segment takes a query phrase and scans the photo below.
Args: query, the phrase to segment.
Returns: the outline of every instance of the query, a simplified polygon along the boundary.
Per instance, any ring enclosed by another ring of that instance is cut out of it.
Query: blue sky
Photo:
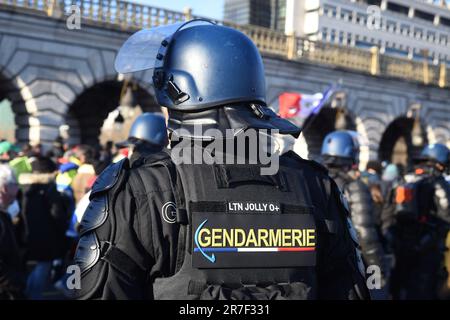
[[[130,0],[133,2],[164,8],[176,11],[183,11],[187,7],[192,8],[194,15],[198,15],[211,18],[222,20],[223,18],[223,10],[224,0]]]

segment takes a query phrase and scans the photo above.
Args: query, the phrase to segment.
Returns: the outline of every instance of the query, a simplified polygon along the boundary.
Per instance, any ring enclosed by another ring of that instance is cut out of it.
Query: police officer
[[[127,140],[115,144],[119,148],[128,148],[128,156],[131,164],[140,158],[145,154],[149,154],[161,152],[167,145],[168,141],[166,123],[165,117],[160,113],[151,113],[147,112],[142,114],[137,117],[131,126]]]
[[[143,113],[136,118],[131,127],[127,139],[124,141],[116,143],[116,148],[128,148],[128,157],[130,165],[131,166],[139,164],[139,160],[142,160],[144,155],[156,154],[164,150],[168,143],[167,131],[165,117],[159,113]],[[90,197],[91,191],[85,194],[77,205],[74,214],[76,217],[76,221],[80,222],[85,212],[88,205],[88,197]],[[78,228],[78,225],[74,222],[74,228]],[[112,162],[117,162],[122,159],[117,160]]]
[[[367,266],[372,265],[378,266],[382,274],[386,274],[384,259],[384,252],[382,244],[380,240],[374,217],[373,207],[373,203],[370,192],[367,186],[360,178],[359,173],[355,167],[359,161],[359,144],[357,138],[357,133],[353,131],[342,130],[332,132],[326,136],[323,142],[321,152],[323,162],[329,170],[329,174],[336,182],[348,202],[349,209],[354,226],[358,233],[363,256]],[[378,290],[372,293],[379,297]],[[382,298],[386,298],[386,296],[380,296]]]
[[[82,271],[81,289],[76,291],[76,297],[86,299],[366,299],[368,294],[352,227],[338,189],[323,167],[315,162],[304,160],[291,151],[281,155],[266,147],[280,135],[299,136],[299,128],[275,115],[266,105],[264,71],[261,56],[252,41],[239,31],[205,21],[193,21],[141,31],[130,37],[120,50],[116,62],[116,70],[121,73],[153,69],[153,83],[158,102],[169,109],[169,127],[172,151],[142,156],[139,165],[130,166],[126,159],[109,167],[97,180],[92,190],[91,203],[83,218],[76,260]],[[278,170],[266,175],[267,163],[243,161],[255,155],[254,146],[261,156],[278,155]],[[244,139],[244,154],[235,142],[254,133],[257,138],[253,144]],[[202,161],[190,162],[200,153]]]
[[[406,175],[404,184],[396,187],[390,200],[396,210],[384,210],[383,215],[383,231],[391,241],[391,246],[395,254],[396,265],[392,278],[392,291],[395,299],[437,299],[447,276],[444,265],[445,238],[447,234],[450,221],[450,188],[442,175],[449,163],[449,150],[444,144],[432,144],[425,147],[418,158],[415,173]]]

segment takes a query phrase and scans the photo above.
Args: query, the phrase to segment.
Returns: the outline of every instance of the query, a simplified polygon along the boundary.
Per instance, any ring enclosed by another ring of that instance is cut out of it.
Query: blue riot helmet
[[[439,163],[444,166],[448,166],[450,158],[450,153],[449,149],[443,144],[438,143],[434,144],[431,144],[426,146],[422,151],[419,157],[419,160],[426,161],[430,161],[434,162]]]
[[[127,140],[123,142],[117,144],[118,147],[125,147],[136,144],[142,142],[146,143],[152,146],[161,148],[167,145],[167,130],[166,125],[165,118],[162,114],[158,113],[143,113],[135,119],[130,129],[129,135]]]
[[[357,164],[359,159],[359,143],[357,137],[357,133],[353,131],[345,130],[340,131],[335,131],[328,134],[323,141],[321,152],[321,156],[322,155],[326,164]]]
[[[152,69],[152,78],[156,96],[159,104],[169,109],[169,131],[181,128],[193,133],[193,126],[201,122],[205,130],[209,128],[224,129],[235,129],[236,133],[247,128],[264,129],[277,129],[283,134],[299,135],[300,129],[288,121],[280,118],[266,105],[266,98],[264,68],[261,56],[253,41],[240,31],[203,20],[193,20],[188,22],[154,28],[137,32],[128,39],[119,51],[115,64],[117,72],[124,73]]]

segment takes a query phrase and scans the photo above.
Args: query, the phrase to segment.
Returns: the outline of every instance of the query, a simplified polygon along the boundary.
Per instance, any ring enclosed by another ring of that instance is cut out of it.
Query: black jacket
[[[23,265],[20,258],[19,249],[15,237],[12,223],[7,213],[0,211],[0,300],[5,299],[7,300],[12,299],[20,299],[24,298],[23,294],[23,290],[25,286],[25,277]]]
[[[68,227],[71,215],[70,208],[70,202],[67,196],[57,191],[53,174],[37,173],[19,175],[19,182],[22,188],[21,211],[22,235],[21,237],[26,249],[26,256],[27,260],[47,261],[62,257],[67,249],[67,240],[65,233]]]
[[[447,232],[450,227],[450,186],[443,176],[438,174],[424,174],[422,175],[410,176],[411,185],[414,189],[413,199],[411,200],[414,220],[399,219],[395,200],[397,187],[405,183],[395,184],[389,191],[382,214],[382,224],[383,232],[388,239],[389,245],[392,251],[396,246],[399,251],[424,251],[427,246],[420,244],[423,234],[433,234],[432,238],[439,239],[441,242],[445,237]],[[407,243],[403,238],[405,234],[409,234]],[[436,241],[429,243],[438,243]]]
[[[153,299],[155,279],[173,276],[180,262],[177,258],[180,225],[174,222],[173,211],[168,210],[167,203],[178,203],[177,194],[173,189],[170,176],[164,167],[153,166],[152,163],[169,158],[165,152],[146,156],[134,162],[132,168],[128,168],[128,161],[114,165],[106,170],[97,180],[98,188],[94,185],[90,205],[83,218],[80,239],[75,259],[82,271],[81,288],[76,294],[76,298],[85,299]],[[300,289],[308,299],[356,299],[360,296],[368,297],[365,285],[364,270],[358,268],[359,253],[355,249],[355,245],[350,234],[347,213],[340,202],[337,188],[326,174],[326,170],[319,165],[312,162],[296,158],[292,152],[281,157],[281,161],[304,178],[298,182],[305,185],[305,191],[312,200],[316,208],[334,222],[332,234],[318,234],[318,261],[316,267],[303,267],[300,272],[304,272],[311,281]]]
[[[374,215],[374,207],[370,192],[368,188],[360,179],[356,179],[340,169],[334,169],[330,169],[330,176],[334,179],[341,190],[347,198],[353,223],[358,233],[363,255],[368,265],[378,265],[383,271],[384,267],[384,263],[383,260],[384,252],[381,240],[378,232]]]

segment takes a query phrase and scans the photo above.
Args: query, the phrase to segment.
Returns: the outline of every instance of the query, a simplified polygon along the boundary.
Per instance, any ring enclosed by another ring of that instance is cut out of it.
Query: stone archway
[[[30,143],[30,130],[29,115],[25,106],[25,103],[19,89],[16,86],[12,78],[6,76],[0,72],[0,108],[3,108],[0,111],[0,139],[4,139],[19,144]]]
[[[73,145],[82,143],[94,146],[98,146],[102,127],[109,114],[113,111],[117,109],[120,104],[121,93],[123,90],[123,81],[112,80],[108,80],[96,84],[87,89],[79,95],[69,107],[69,111],[67,115],[68,143]],[[133,107],[141,109],[142,112],[161,112],[161,109],[150,93],[135,82],[130,81],[130,86],[132,89],[135,103]],[[122,129],[127,131],[127,126]],[[124,135],[118,135],[119,137]]]
[[[380,161],[384,161],[401,164],[407,167],[411,167],[413,158],[419,154],[421,150],[428,142],[426,126],[413,118],[404,116],[402,116],[397,118],[388,125],[382,136],[378,153]]]

